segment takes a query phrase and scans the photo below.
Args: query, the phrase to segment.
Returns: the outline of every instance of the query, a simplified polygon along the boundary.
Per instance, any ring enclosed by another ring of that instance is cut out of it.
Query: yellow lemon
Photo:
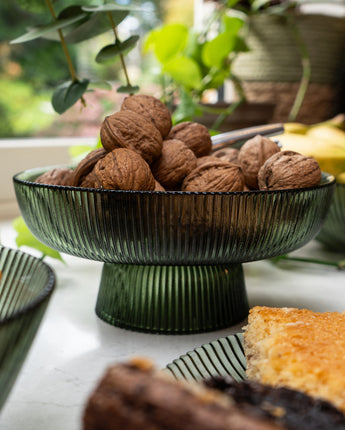
[[[312,157],[317,160],[322,171],[335,175],[337,175],[345,171],[345,145],[339,143],[334,141],[326,141],[322,139],[318,139],[309,135],[302,135],[295,133],[285,133],[276,137],[282,146],[282,150],[289,150],[301,153],[301,154]]]

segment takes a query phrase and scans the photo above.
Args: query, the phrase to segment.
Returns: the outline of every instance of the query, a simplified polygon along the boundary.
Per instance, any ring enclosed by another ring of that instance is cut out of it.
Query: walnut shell
[[[102,146],[109,152],[116,148],[125,148],[133,150],[139,153],[149,164],[159,157],[161,153],[163,140],[161,134],[158,129],[154,126],[152,122],[141,115],[129,110],[123,110],[106,117],[101,126],[100,134]]]
[[[152,96],[148,95],[132,95],[125,98],[121,106],[121,110],[129,110],[142,115],[152,122],[159,131],[164,139],[168,136],[172,126],[172,121],[170,113],[168,109],[163,102],[156,98]]]
[[[238,158],[239,153],[239,149],[235,148],[228,147],[226,148],[220,149],[212,153],[212,156],[216,157],[222,160],[223,161],[232,162],[230,163],[238,164],[239,163]]]
[[[182,141],[194,152],[197,157],[201,157],[210,154],[212,148],[212,144],[211,137],[207,128],[207,127],[199,123],[186,121],[173,126],[169,134],[168,139],[177,139]]]
[[[174,139],[163,141],[163,146],[160,158],[153,163],[151,167],[155,179],[167,190],[179,190],[183,179],[197,166],[197,160],[194,152],[185,145],[182,141]]]
[[[220,161],[222,161],[218,158],[210,155],[206,156],[205,156],[197,158],[197,166],[201,166],[202,164],[211,163],[209,162],[214,163]]]
[[[99,188],[119,190],[145,190],[152,191],[155,187],[155,180],[147,163],[137,152],[123,148],[117,148],[110,152],[104,157],[98,161],[93,170],[95,177],[95,187]]]
[[[268,159],[261,168],[258,175],[258,178],[260,190],[266,190],[281,189],[296,188],[311,187],[320,184],[321,178],[321,170],[318,163],[315,159],[303,155],[293,151],[281,151]]]
[[[214,192],[242,191],[244,186],[244,177],[240,166],[226,162],[221,161],[214,163],[206,163],[193,170],[183,181],[181,189],[185,191]]]
[[[94,180],[91,180],[92,175],[89,175],[92,170],[97,162],[107,154],[107,151],[103,148],[99,148],[90,152],[80,161],[75,169],[73,186],[79,186],[90,187]]]
[[[258,135],[247,141],[241,148],[238,155],[238,159],[244,175],[246,185],[252,189],[258,189],[258,180],[257,176],[260,169],[264,162],[274,154],[281,151],[280,150],[279,146],[273,141],[266,137]]]
[[[155,181],[155,186],[154,191],[166,191],[164,187],[156,180]]]
[[[67,168],[55,168],[51,170],[44,173],[38,177],[34,182],[44,184],[50,185],[54,185],[73,186],[74,178],[74,170]]]

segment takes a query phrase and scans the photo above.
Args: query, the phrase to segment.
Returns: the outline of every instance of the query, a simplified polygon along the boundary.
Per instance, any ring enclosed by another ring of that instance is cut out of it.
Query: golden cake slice
[[[244,345],[247,362],[247,375],[249,379],[275,386],[284,386],[299,390],[312,396],[329,400],[345,413],[345,313],[331,312],[320,313],[304,309],[286,308],[255,307],[250,310],[248,324],[244,329]]]

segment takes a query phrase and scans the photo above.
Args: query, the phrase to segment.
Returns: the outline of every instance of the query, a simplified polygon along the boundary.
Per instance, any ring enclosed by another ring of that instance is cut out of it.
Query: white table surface
[[[86,400],[107,366],[139,355],[151,358],[160,367],[164,367],[174,359],[198,346],[239,331],[245,322],[229,328],[209,333],[177,336],[139,333],[113,327],[98,319],[94,311],[102,267],[101,263],[64,255],[66,264],[50,259],[44,260],[54,269],[57,279],[57,285],[37,335],[27,358],[0,416],[0,430],[82,430],[81,419]],[[244,264],[245,281],[250,305],[287,306],[311,309],[317,311],[345,311],[345,272],[329,266],[287,261],[274,265],[270,260]],[[345,255],[325,251],[318,242],[314,241],[290,255],[318,258],[335,261],[345,259]],[[15,234],[9,221],[0,223],[0,238],[3,245],[15,248]]]

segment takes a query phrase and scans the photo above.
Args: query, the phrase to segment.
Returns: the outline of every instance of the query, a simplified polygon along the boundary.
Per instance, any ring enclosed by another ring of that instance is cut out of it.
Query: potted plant
[[[299,121],[307,123],[320,122],[333,116],[340,111],[341,91],[343,84],[345,41],[345,18],[310,12],[306,8],[305,3],[285,0],[204,0],[200,6],[213,4],[213,12],[208,15],[203,29],[199,31],[181,26],[164,26],[154,30],[149,34],[145,46],[146,51],[152,51],[158,61],[163,96],[169,101],[176,94],[179,101],[176,118],[200,115],[209,110],[209,105],[200,105],[210,89],[222,89],[229,80],[234,84],[235,94],[230,107],[222,111],[213,110],[221,114],[215,124],[220,124],[228,113],[243,115],[252,103],[265,103],[272,107],[267,119],[271,122]],[[243,110],[238,110],[244,102],[248,103]],[[222,96],[216,100],[223,102]]]
[[[310,124],[325,120],[344,110],[343,98],[345,65],[345,20],[344,11],[331,15],[330,12],[342,3],[335,1],[328,2],[321,13],[322,2],[318,2],[319,9],[313,8],[313,1],[265,0],[240,0],[238,1],[215,1],[216,7],[221,10],[235,9],[246,17],[242,35],[248,46],[247,52],[239,54],[234,61],[233,70],[240,77],[246,99],[274,103],[275,107],[272,122],[297,121]]]
[[[192,119],[205,123],[210,128],[217,130],[227,130],[243,126],[264,123],[269,118],[271,111],[271,105],[263,104],[257,105],[253,102],[255,113],[254,117],[251,108],[245,101],[245,96],[240,79],[233,70],[233,63],[238,55],[248,50],[246,43],[241,35],[241,31],[245,21],[243,15],[228,13],[228,10],[217,8],[211,15],[200,29],[195,26],[189,26],[180,23],[166,24],[153,29],[146,37],[144,44],[144,54],[152,54],[157,66],[157,81],[160,85],[163,99],[173,112],[174,121],[178,122]],[[236,99],[229,104],[223,95],[225,84],[231,80],[236,92]]]

